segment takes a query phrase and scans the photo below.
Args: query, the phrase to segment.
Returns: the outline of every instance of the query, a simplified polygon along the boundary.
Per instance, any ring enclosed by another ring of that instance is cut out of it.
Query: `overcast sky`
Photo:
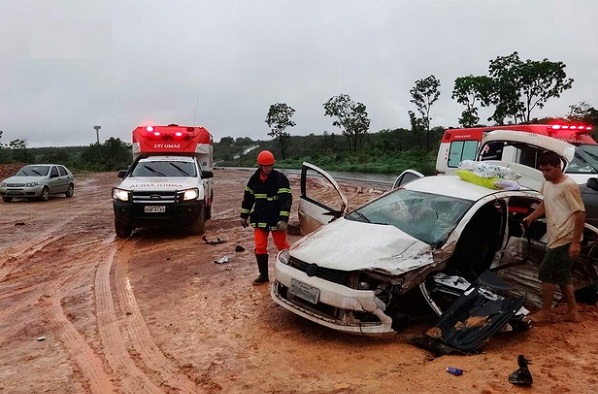
[[[0,144],[23,138],[29,147],[88,145],[97,141],[94,126],[100,125],[100,143],[113,136],[129,143],[131,131],[138,125],[161,124],[202,125],[212,132],[216,141],[225,136],[269,140],[265,118],[271,104],[282,102],[294,108],[296,126],[286,130],[295,135],[339,132],[321,106],[330,98],[343,93],[366,105],[371,123],[370,132],[409,126],[408,110],[416,110],[409,93],[416,80],[434,75],[441,81],[439,100],[431,107],[432,126],[456,126],[463,107],[450,98],[455,78],[468,75],[487,75],[490,60],[518,51],[520,59],[563,61],[567,75],[574,79],[573,88],[532,113],[532,117],[565,116],[570,106],[584,101],[594,107],[598,107],[598,0],[410,0],[294,0],[167,0],[2,0],[0,6],[0,130],[4,130]],[[491,115],[482,111],[483,119]]]

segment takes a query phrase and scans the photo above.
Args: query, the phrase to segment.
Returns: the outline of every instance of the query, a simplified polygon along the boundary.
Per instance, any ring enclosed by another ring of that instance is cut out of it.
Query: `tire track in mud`
[[[24,295],[18,302],[12,302],[6,307],[0,309],[0,345],[9,338],[11,333],[19,332],[39,318],[48,299],[56,298],[60,294],[65,294],[60,289],[70,288],[92,274],[95,266],[91,264],[87,264],[88,260],[94,258],[97,254],[93,248],[85,248],[84,250],[72,252],[62,258],[65,262],[72,261],[84,262],[69,268],[59,276],[53,279],[44,278],[43,282],[0,293],[0,300],[7,300],[14,296]],[[22,264],[37,253],[45,250],[54,242],[63,237],[53,237],[38,245],[33,245],[16,258],[17,265]],[[61,260],[54,265],[61,265]],[[76,244],[72,249],[76,249]]]
[[[83,376],[90,391],[95,393],[116,392],[115,387],[112,382],[112,378],[104,369],[102,360],[89,345],[84,337],[76,328],[67,317],[60,301],[66,296],[77,286],[82,283],[85,278],[93,277],[95,268],[83,268],[74,279],[61,288],[51,300],[51,307],[52,317],[59,327],[58,336],[72,359],[78,365],[80,372]]]
[[[128,265],[135,243],[129,240],[115,244],[108,255],[101,263],[97,270],[95,282],[96,311],[99,333],[103,346],[103,352],[112,371],[118,374],[124,389],[130,392],[161,393],[165,391],[194,393],[198,388],[188,377],[177,370],[156,345],[147,327],[139,309],[127,275]],[[111,273],[114,268],[114,289],[112,286]],[[120,305],[120,316],[117,311],[116,305]],[[116,294],[116,300],[112,297]]]

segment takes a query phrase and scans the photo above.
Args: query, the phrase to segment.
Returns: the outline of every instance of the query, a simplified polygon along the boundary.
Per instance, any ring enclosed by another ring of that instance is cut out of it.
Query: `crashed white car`
[[[488,269],[506,282],[516,284],[532,304],[539,304],[541,285],[537,278],[537,270],[546,250],[545,222],[538,220],[524,234],[520,221],[543,199],[539,192],[524,188],[517,190],[495,190],[464,181],[456,176],[437,176],[418,178],[420,174],[412,173],[402,174],[395,184],[397,188],[349,213],[345,212],[347,204],[336,182],[322,170],[308,163],[303,164],[299,210],[300,225],[306,236],[278,255],[275,266],[275,279],[271,287],[271,295],[274,301],[290,311],[312,321],[336,330],[358,334],[380,334],[396,332],[402,328],[415,307],[414,297],[423,298],[436,314],[441,315],[447,304],[442,304],[442,297],[435,297],[435,285],[442,280],[471,282]],[[598,279],[597,249],[598,230],[586,224],[581,253],[575,264],[574,277],[576,287],[584,287]]]

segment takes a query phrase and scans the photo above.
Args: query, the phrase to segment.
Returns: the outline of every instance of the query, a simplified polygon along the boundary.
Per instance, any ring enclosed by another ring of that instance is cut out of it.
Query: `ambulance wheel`
[[[192,235],[201,235],[205,233],[206,219],[206,210],[203,206],[200,211],[200,215],[198,217],[191,225],[189,229]]]
[[[207,207],[205,211],[205,220],[207,220],[211,219],[212,211],[212,207],[211,205]]]
[[[2,197],[2,200],[5,202],[11,202],[13,198],[11,197]]]
[[[132,230],[132,226],[128,225],[115,221],[115,232],[118,238],[128,238],[131,234]]]

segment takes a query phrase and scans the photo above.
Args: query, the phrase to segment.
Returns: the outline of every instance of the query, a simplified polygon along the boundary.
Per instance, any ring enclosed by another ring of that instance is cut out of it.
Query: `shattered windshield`
[[[138,163],[131,175],[134,177],[154,177],[158,176],[163,177],[192,177],[197,176],[196,168],[192,162],[170,161],[144,161]]]
[[[16,173],[16,176],[45,176],[48,174],[49,170],[49,166],[25,166]]]
[[[576,147],[574,158],[567,168],[566,173],[589,174],[594,174],[598,173],[598,145],[583,144]]]
[[[474,202],[440,195],[418,192],[406,189],[398,189],[348,214],[346,219],[370,223],[391,225],[424,242],[433,246],[438,246],[444,243],[460,219]]]

